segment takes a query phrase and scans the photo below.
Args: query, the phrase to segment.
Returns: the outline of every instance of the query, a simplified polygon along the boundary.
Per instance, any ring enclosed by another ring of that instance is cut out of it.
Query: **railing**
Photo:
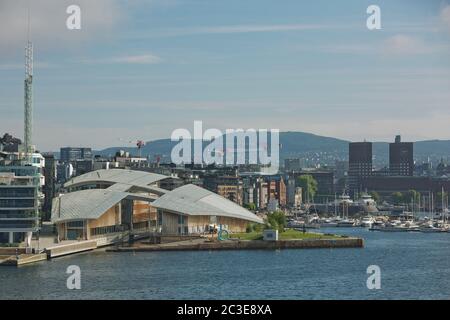
[[[21,213],[5,214],[0,211],[0,220],[5,219],[38,219],[38,214],[35,212],[25,213]]]
[[[6,224],[2,222],[0,222],[0,229],[34,229],[38,227],[37,223],[19,224]]]

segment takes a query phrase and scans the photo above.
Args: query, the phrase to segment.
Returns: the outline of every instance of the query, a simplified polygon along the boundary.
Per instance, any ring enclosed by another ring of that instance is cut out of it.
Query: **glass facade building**
[[[24,166],[6,165],[0,167],[0,243],[19,243],[25,240],[31,240],[32,233],[38,231],[39,227],[39,186],[40,179],[39,168],[32,166]]]

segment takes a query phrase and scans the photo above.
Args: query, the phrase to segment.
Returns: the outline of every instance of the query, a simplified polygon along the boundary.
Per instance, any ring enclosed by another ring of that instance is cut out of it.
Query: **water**
[[[360,228],[334,228],[321,231],[359,236],[365,239],[365,249],[327,249],[258,251],[212,251],[125,253],[110,253],[99,251],[64,257],[18,268],[0,267],[0,299],[239,299],[448,299],[450,295],[450,234],[394,233],[371,232]],[[78,265],[81,269],[81,290],[67,290],[66,285],[66,268],[70,265]],[[369,265],[378,265],[381,269],[381,290],[368,290],[366,286],[367,275],[366,270]]]

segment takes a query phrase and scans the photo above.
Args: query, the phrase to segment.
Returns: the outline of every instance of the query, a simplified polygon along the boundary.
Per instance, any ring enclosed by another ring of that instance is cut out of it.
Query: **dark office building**
[[[411,190],[415,190],[421,193],[422,196],[427,195],[431,192],[436,194],[441,192],[442,188],[447,192],[450,188],[450,179],[444,179],[428,177],[403,177],[399,176],[395,177],[391,176],[373,176],[361,180],[362,186],[370,192],[374,191],[378,193],[382,196],[391,196],[395,192],[399,192],[406,193]],[[439,206],[441,204],[437,203],[435,204]]]
[[[74,162],[75,172],[75,173],[77,176],[93,171],[93,160],[78,160]]]
[[[350,196],[362,191],[361,179],[366,178],[372,175],[372,142],[355,142],[349,144],[349,167],[348,176]]]
[[[93,157],[91,148],[79,148],[69,147],[65,147],[60,149],[60,160],[63,162],[73,162],[79,160],[92,160]]]
[[[53,154],[44,154],[45,161],[44,174],[45,180],[45,184],[43,187],[43,192],[45,197],[44,202],[42,209],[44,214],[43,219],[45,221],[49,221],[51,217],[52,201],[55,195],[56,175],[56,161]]]
[[[395,176],[412,176],[414,171],[413,148],[413,142],[401,142],[401,137],[396,135],[395,143],[389,143],[389,163],[390,175]]]

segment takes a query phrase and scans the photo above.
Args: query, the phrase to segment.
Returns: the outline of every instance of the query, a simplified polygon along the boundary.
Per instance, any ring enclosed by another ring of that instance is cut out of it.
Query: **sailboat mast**
[[[444,188],[442,185],[441,194],[441,201],[442,217],[443,221],[445,224],[444,208]]]
[[[334,215],[336,218],[337,214],[337,196],[335,191],[334,198],[335,198],[334,205]]]

